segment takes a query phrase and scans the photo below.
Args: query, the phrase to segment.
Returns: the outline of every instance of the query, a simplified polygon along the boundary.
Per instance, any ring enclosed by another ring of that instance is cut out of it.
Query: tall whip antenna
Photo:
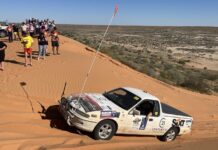
[[[111,26],[112,23],[114,18],[115,18],[116,15],[118,11],[118,5],[116,5],[112,16],[105,31],[101,41],[99,45],[93,58],[92,62],[88,71],[82,87],[80,93],[78,101],[79,101],[81,97],[85,87],[88,80],[88,78],[92,70],[95,63],[96,59],[101,47],[104,40],[106,36],[110,26]]]

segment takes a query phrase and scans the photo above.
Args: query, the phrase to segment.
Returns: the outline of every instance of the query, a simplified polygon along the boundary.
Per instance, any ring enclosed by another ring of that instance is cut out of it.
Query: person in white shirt
[[[28,28],[26,24],[23,22],[21,28],[22,32],[22,36],[27,33],[27,28]]]
[[[29,27],[30,35],[32,37],[33,37],[35,29],[35,28],[31,22]]]

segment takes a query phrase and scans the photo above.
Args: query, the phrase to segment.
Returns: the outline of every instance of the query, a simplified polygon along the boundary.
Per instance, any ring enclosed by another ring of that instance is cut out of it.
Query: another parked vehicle
[[[6,37],[7,35],[7,29],[8,25],[5,23],[0,23],[0,38]]]

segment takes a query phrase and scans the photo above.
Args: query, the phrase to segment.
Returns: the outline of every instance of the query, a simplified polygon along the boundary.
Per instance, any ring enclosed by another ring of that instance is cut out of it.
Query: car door
[[[126,122],[123,127],[124,127],[124,128],[123,132],[129,134],[137,134],[146,135],[148,129],[147,127],[148,117],[146,115],[145,109],[143,109],[144,103],[146,103],[146,101],[142,100],[144,101],[141,101],[138,105],[131,109],[127,115],[125,121],[126,119],[125,123]]]
[[[152,111],[152,115],[148,116],[147,127],[146,134],[149,135],[162,135],[166,132],[166,128],[164,128],[166,123],[166,118],[164,118],[160,112],[161,112],[160,109],[160,105],[159,101],[154,100],[150,100],[149,100],[151,104],[152,102],[153,107]]]
[[[165,131],[161,131],[163,130],[160,126],[161,119],[162,119],[160,113],[160,106],[158,101],[152,100],[145,100],[143,101],[130,111],[126,118],[127,120],[127,124],[124,126],[126,127],[125,131],[130,133],[131,134],[150,135],[160,135]],[[148,104],[152,106],[150,107],[144,106]],[[161,121],[163,121],[164,124],[164,120]]]
[[[138,115],[129,113],[125,116],[125,121],[123,122],[122,127],[120,125],[121,133],[130,134],[138,134],[145,135],[146,131],[145,133],[146,125],[146,120],[147,122],[146,116],[142,115]]]

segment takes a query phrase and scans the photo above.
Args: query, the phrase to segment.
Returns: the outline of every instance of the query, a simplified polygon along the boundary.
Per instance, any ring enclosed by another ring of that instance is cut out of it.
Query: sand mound
[[[66,94],[76,93],[80,91],[81,87],[94,54],[92,49],[80,43],[65,37],[61,37],[61,56],[50,56],[45,60],[37,61],[34,54],[33,67],[24,68],[24,59],[22,47],[20,43],[16,42],[9,44],[6,54],[6,60],[5,71],[0,73],[0,103],[0,131],[1,135],[0,140],[0,149],[18,149],[22,150],[27,149],[92,149],[117,149],[118,145],[120,149],[124,148],[137,149],[141,147],[143,149],[153,146],[157,148],[163,144],[154,137],[134,136],[116,136],[110,141],[95,141],[89,137],[89,134],[80,133],[75,129],[69,128],[57,113],[57,101],[60,97],[65,81],[68,82]],[[88,81],[85,91],[90,92],[103,92],[118,87],[125,86],[129,86],[143,89],[158,97],[163,101],[186,112],[194,117],[194,122],[193,131],[191,134],[179,137],[176,141],[166,146],[166,148],[178,147],[183,149],[183,144],[188,141],[191,142],[190,146],[195,145],[194,142],[216,143],[218,136],[218,96],[213,96],[203,95],[168,85],[162,82],[135,71],[103,54],[99,54],[96,63]],[[37,50],[37,44],[34,44],[34,50]],[[21,83],[26,83],[23,87]],[[213,137],[213,141],[209,140]]]

